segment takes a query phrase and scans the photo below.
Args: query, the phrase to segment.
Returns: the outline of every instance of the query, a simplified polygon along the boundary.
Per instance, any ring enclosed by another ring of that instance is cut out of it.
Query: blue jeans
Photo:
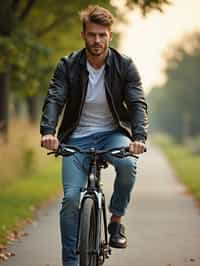
[[[62,202],[62,206],[60,212],[60,223],[62,247],[62,256],[63,266],[77,266],[78,257],[76,254],[76,246],[78,222],[80,190],[83,188],[86,182],[86,174],[88,170],[89,160],[90,158],[86,155],[76,153],[75,155],[63,158],[62,169],[62,176],[64,196]],[[128,157],[121,159],[106,155],[106,159],[115,167],[116,172],[116,176],[114,184],[114,188],[109,207],[110,212],[114,215],[123,216],[130,199],[130,194],[134,184],[136,175],[136,159],[132,157]],[[118,130],[110,131],[101,133],[97,133],[86,137],[69,139],[66,144],[73,145],[86,149],[92,147],[99,149],[105,149],[115,147],[126,146],[130,143],[130,139]]]

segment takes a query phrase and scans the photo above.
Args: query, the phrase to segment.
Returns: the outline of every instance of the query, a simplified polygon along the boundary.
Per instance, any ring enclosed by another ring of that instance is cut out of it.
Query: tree
[[[169,49],[167,54],[165,55],[167,60],[167,66],[165,70],[167,77],[167,81],[165,85],[156,92],[160,91],[156,97],[155,87],[149,97],[152,105],[156,104],[156,111],[154,108],[152,115],[157,122],[157,128],[159,126],[162,130],[167,131],[179,141],[184,141],[189,136],[197,136],[200,132],[199,116],[198,112],[200,104],[200,99],[199,95],[200,91],[200,81],[199,77],[200,59],[200,32],[194,32],[194,33],[186,35],[178,44],[174,45]]]

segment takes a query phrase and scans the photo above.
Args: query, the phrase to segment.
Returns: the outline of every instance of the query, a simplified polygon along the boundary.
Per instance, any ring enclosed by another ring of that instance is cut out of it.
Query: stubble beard
[[[94,49],[95,51],[95,46],[93,46],[95,45],[91,46],[87,44],[86,45],[86,49],[90,55],[91,54],[93,56],[97,56],[98,57],[104,54],[108,48],[106,45],[103,47],[102,46],[98,48],[100,48],[100,49],[99,53],[97,50],[95,53]]]

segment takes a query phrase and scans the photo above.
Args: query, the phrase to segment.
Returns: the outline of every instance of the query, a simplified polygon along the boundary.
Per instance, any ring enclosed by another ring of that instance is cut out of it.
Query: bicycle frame
[[[98,255],[100,255],[101,251],[99,245],[98,247],[99,241],[99,233],[101,225],[101,212],[103,216],[104,235],[105,241],[104,245],[106,247],[110,246],[108,244],[107,221],[106,210],[105,197],[105,196],[102,189],[101,176],[101,167],[98,162],[95,152],[92,156],[90,163],[88,176],[87,179],[87,186],[81,191],[80,196],[79,210],[81,211],[84,201],[87,198],[92,198],[94,201],[96,205],[96,209],[97,211],[96,215],[97,219],[96,236],[96,243],[94,252]],[[80,212],[79,219],[79,223],[77,247],[77,252],[79,255],[80,238],[79,240],[80,220],[81,213]]]

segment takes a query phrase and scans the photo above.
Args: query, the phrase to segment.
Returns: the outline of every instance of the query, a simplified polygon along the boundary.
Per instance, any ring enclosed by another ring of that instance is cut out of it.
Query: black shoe
[[[111,222],[108,226],[108,231],[110,234],[110,243],[109,243],[111,247],[116,248],[126,248],[127,246],[127,239],[125,233],[125,229],[124,225],[120,224],[116,222]]]

